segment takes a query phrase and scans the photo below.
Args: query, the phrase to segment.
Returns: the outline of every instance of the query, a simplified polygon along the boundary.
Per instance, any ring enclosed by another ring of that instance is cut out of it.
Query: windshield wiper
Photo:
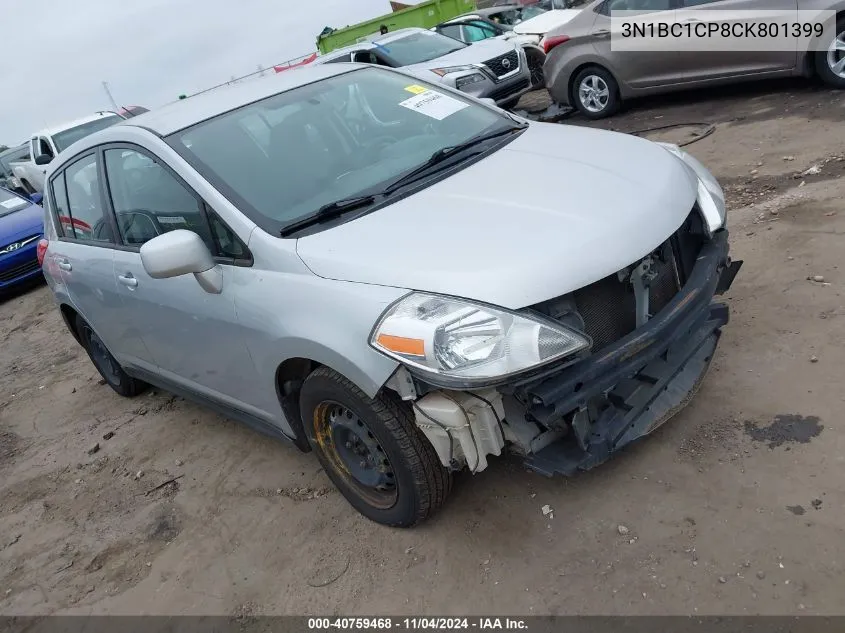
[[[490,140],[524,129],[526,125],[521,125],[474,137],[463,143],[439,149],[432,154],[426,162],[397,179],[383,190],[383,195],[388,195],[427,174],[432,167],[459,153]]]
[[[294,221],[284,226],[280,231],[280,236],[285,237],[302,229],[339,217],[348,212],[357,209],[373,204],[376,198],[376,195],[363,195],[361,196],[339,200],[321,206],[317,211],[302,218]]]
[[[281,237],[286,237],[302,229],[334,219],[348,212],[374,204],[377,198],[387,197],[400,188],[428,174],[432,167],[461,152],[490,140],[524,129],[526,125],[521,125],[474,137],[463,143],[442,148],[433,153],[425,163],[397,179],[381,191],[376,193],[363,195],[335,201],[324,205],[311,214],[305,216],[282,227],[280,233]]]

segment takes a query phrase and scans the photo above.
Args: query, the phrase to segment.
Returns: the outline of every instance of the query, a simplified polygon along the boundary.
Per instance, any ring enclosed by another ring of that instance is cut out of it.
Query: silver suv
[[[474,97],[491,99],[506,109],[517,104],[521,96],[532,88],[531,74],[524,49],[505,40],[491,39],[469,45],[433,31],[417,28],[403,29],[334,51],[317,59],[316,64],[351,62],[364,63],[397,68],[431,82],[436,82],[459,90]]]
[[[383,524],[408,527],[442,506],[456,470],[479,472],[507,447],[524,456],[528,467],[546,475],[589,469],[666,421],[689,400],[713,355],[728,309],[712,297],[728,288],[740,264],[729,260],[723,191],[704,167],[677,147],[601,130],[526,122],[491,105],[389,69],[341,63],[304,69],[194,97],[96,132],[55,158],[48,176],[43,269],[67,325],[109,385],[122,396],[136,396],[148,383],[185,396],[307,451],[313,449],[341,493],[364,515]]]

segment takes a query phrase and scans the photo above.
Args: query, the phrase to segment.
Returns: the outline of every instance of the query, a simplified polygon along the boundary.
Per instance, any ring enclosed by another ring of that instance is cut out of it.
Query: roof
[[[113,112],[102,111],[89,116],[61,124],[58,124],[41,130],[32,135],[34,136],[51,136],[57,133],[109,116],[120,116]]]
[[[376,35],[358,43],[335,49],[325,55],[318,57],[317,63],[322,63],[351,52],[365,50],[370,50],[384,44],[397,40],[414,33],[423,32],[431,34],[430,30],[414,27],[399,29],[383,35]]]
[[[304,85],[349,72],[360,67],[352,64],[328,64],[296,68],[289,71],[220,88],[198,95],[186,98],[129,119],[115,126],[132,126],[146,128],[162,136],[168,135],[200,122],[240,107]]]

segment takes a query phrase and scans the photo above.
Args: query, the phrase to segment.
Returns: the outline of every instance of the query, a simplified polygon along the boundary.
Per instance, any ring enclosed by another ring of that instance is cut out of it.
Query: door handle
[[[138,285],[138,281],[131,273],[127,273],[124,275],[118,275],[118,279],[120,283],[130,288],[136,288]]]
[[[72,271],[72,267],[71,263],[67,260],[59,260],[57,261],[57,265],[61,270],[68,271]]]

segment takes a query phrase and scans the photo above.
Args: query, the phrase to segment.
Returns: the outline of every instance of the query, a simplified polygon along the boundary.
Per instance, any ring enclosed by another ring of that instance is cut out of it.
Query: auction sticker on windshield
[[[427,90],[399,103],[400,106],[407,108],[434,119],[438,120],[442,120],[455,113],[468,107],[467,104],[442,93],[431,90]]]

